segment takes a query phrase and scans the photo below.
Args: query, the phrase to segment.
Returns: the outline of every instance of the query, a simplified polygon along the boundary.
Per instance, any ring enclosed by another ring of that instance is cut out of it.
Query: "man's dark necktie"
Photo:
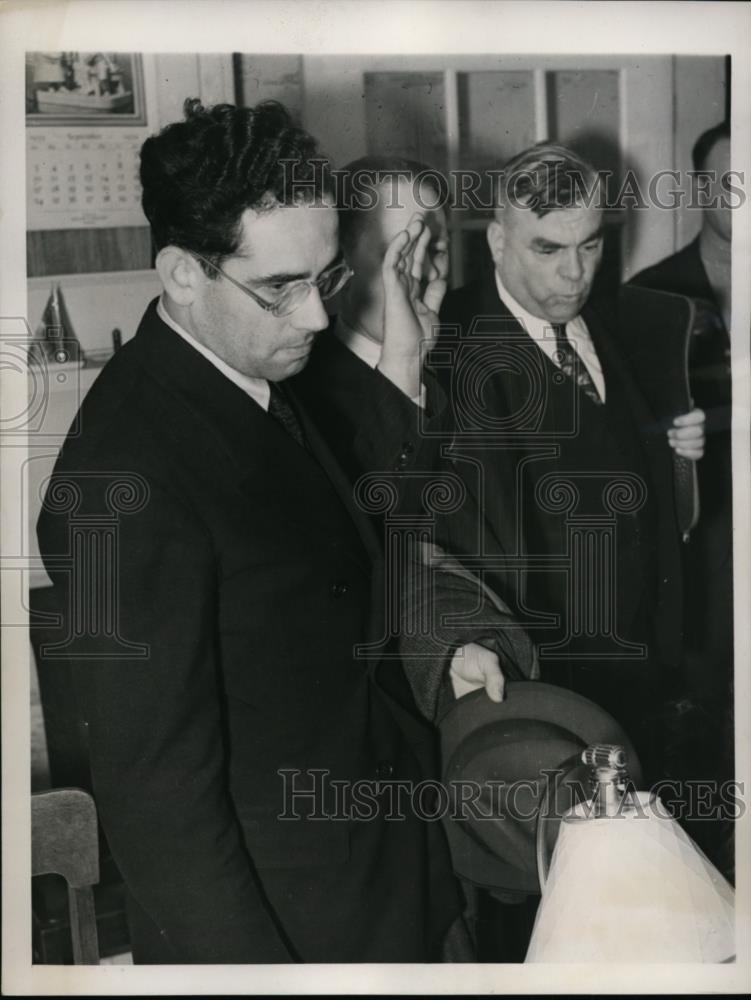
[[[307,448],[304,432],[301,424],[283,388],[275,382],[269,382],[270,391],[269,414],[281,424],[284,428],[302,448]]]
[[[566,376],[575,380],[577,385],[590,400],[597,405],[602,405],[602,400],[585,365],[566,336],[566,324],[553,324],[556,341],[556,351],[558,355],[560,369]]]

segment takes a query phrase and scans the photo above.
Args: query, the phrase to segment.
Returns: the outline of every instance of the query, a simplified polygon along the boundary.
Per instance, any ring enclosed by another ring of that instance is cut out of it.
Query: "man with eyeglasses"
[[[136,335],[111,359],[87,397],[57,463],[38,526],[41,552],[57,590],[61,613],[60,641],[47,655],[67,654],[89,740],[93,788],[101,823],[126,888],[135,963],[411,962],[440,960],[447,933],[462,909],[441,826],[393,794],[396,786],[415,787],[432,772],[432,733],[405,699],[399,662],[367,654],[384,635],[380,539],[353,500],[351,485],[287,380],[305,367],[316,337],[329,323],[323,304],[351,274],[339,254],[336,211],[313,140],[274,102],[250,109],[188,101],[185,119],[144,142],[141,157],[143,204],[152,229],[163,295],[149,306]],[[426,248],[425,225],[418,217],[389,246],[386,311],[390,345],[381,368],[398,393],[410,393],[415,371],[405,359],[436,316],[411,279]],[[389,437],[392,417],[385,407],[362,416],[379,448]],[[388,692],[376,679],[376,669],[396,679]],[[394,462],[404,438],[396,419]]]

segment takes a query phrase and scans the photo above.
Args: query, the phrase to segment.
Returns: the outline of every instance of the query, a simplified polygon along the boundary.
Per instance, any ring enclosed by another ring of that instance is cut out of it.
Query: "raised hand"
[[[378,368],[412,399],[419,394],[422,360],[435,338],[438,320],[438,311],[446,291],[448,268],[448,241],[441,237],[431,245],[433,234],[422,213],[414,213],[406,229],[397,234],[387,249],[382,266],[382,274],[385,294],[383,347]]]

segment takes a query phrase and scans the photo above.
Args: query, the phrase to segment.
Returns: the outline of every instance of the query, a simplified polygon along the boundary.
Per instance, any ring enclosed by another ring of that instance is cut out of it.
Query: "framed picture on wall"
[[[26,120],[29,125],[64,125],[73,126],[146,124],[142,63],[139,55],[115,52],[27,52],[26,57]]]

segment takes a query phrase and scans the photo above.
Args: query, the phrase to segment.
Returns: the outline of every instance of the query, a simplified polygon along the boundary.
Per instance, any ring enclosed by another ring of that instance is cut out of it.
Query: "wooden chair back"
[[[99,882],[99,856],[97,814],[93,797],[81,789],[66,788],[32,794],[31,826],[32,830],[32,875],[57,874],[65,878],[67,886],[74,964],[99,964],[98,939],[92,886]]]

